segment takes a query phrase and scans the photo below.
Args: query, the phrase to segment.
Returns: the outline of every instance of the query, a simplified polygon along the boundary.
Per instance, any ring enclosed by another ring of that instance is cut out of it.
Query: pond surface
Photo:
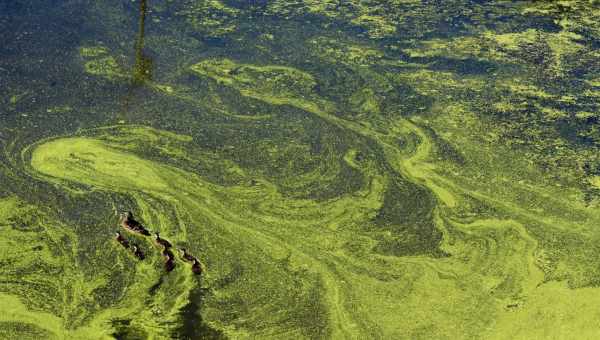
[[[220,0],[48,1],[0,0],[0,339],[598,339],[600,293],[600,132],[600,5],[599,1],[351,0]]]

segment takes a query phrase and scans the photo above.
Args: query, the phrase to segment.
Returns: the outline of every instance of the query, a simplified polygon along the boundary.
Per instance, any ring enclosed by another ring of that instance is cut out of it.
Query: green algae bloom
[[[600,268],[600,130],[599,5],[596,0],[542,2],[371,0],[167,1],[108,2],[66,3],[54,9],[20,3],[12,7],[0,4],[0,27],[10,35],[0,59],[0,303],[0,339],[598,339]],[[128,210],[153,236],[126,231],[118,215]],[[30,24],[45,15],[59,24]],[[195,272],[186,254],[193,254],[202,273]],[[172,244],[170,256],[153,234]],[[19,42],[37,32],[28,46]],[[175,267],[166,270],[166,259],[172,259]]]

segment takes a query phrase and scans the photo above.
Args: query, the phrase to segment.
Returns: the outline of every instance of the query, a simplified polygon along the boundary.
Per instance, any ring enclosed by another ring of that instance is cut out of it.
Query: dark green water
[[[551,1],[284,0],[86,1],[0,1],[0,338],[13,339],[512,339],[597,339],[600,278],[600,164],[598,119],[600,112],[600,4],[597,0]],[[173,271],[166,270],[162,247],[148,237],[123,230],[117,213],[130,210],[140,223],[172,244]],[[198,275],[175,248],[184,248],[198,260],[203,272]],[[131,246],[125,249],[113,236],[118,230]],[[133,254],[133,244],[146,256],[142,261]]]

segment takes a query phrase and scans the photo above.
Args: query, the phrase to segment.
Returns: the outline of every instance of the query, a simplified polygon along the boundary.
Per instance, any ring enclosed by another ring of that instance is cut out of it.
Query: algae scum
[[[298,0],[70,1],[53,2],[0,0],[0,330],[1,339],[596,339],[600,337],[600,103],[600,2],[595,0],[553,1]],[[172,248],[119,226],[119,213],[129,211],[151,232],[172,244]]]

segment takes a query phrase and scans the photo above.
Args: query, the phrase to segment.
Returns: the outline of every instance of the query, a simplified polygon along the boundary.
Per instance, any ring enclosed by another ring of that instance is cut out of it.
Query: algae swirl
[[[7,32],[6,51],[0,51],[0,316],[0,339],[595,339],[599,337],[600,235],[600,142],[597,126],[600,109],[600,11],[598,1],[520,2],[457,0],[439,1],[203,1],[182,1],[65,3],[55,8],[19,1],[13,7],[0,3],[0,28]],[[129,210],[151,231],[202,260],[202,275],[195,275],[185,261],[166,271],[160,249],[149,238],[128,233],[124,236],[146,256],[142,260],[113,239],[120,227],[118,213]]]

